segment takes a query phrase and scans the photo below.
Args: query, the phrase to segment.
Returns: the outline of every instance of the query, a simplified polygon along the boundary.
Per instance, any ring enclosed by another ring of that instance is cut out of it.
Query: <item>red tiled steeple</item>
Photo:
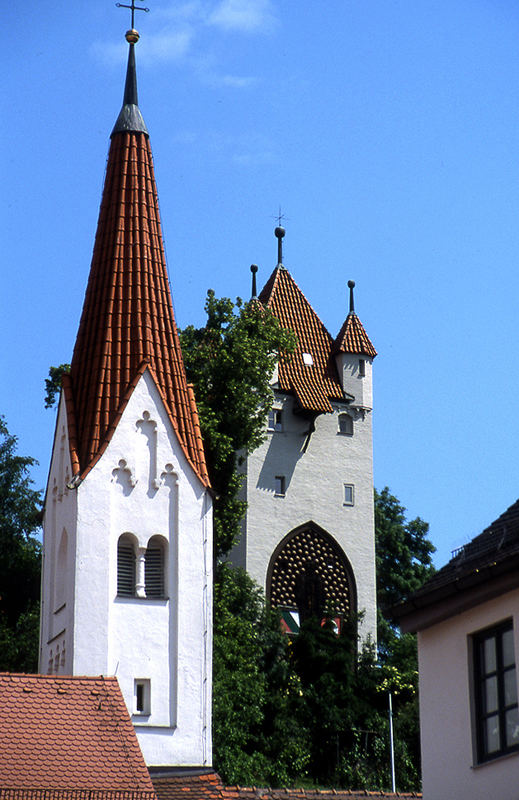
[[[278,265],[260,294],[259,300],[272,311],[284,328],[293,330],[298,342],[295,352],[286,359],[281,356],[279,364],[279,388],[294,393],[302,409],[317,413],[324,413],[333,411],[330,399],[344,400],[344,393],[341,386],[332,354],[333,340],[321,321],[289,273],[282,265]]]
[[[71,452],[74,470],[83,474],[91,468],[108,444],[118,421],[139,378],[147,368],[153,376],[185,454],[204,484],[209,485],[195,403],[187,384],[168,282],[151,150],[145,125],[137,105],[134,53],[131,43],[123,107],[112,134],[91,269],[69,377],[64,380],[71,436]]]

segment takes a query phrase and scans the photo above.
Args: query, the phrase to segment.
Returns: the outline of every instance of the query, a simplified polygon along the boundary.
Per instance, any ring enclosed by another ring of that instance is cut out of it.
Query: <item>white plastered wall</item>
[[[487,800],[491,797],[501,800],[518,800],[519,752],[479,765],[475,763],[474,735],[472,717],[470,635],[508,619],[513,618],[516,664],[519,664],[519,590],[515,590],[424,630],[418,634],[420,707],[423,790],[424,800],[444,800],[451,797],[457,800]]]
[[[151,376],[146,371],[133,392],[106,451],[76,490],[70,492],[77,506],[77,534],[71,568],[75,576],[75,602],[71,635],[73,659],[69,670],[74,674],[116,674],[148,766],[211,765],[211,703],[212,513],[210,497],[186,459]],[[149,538],[160,535],[166,546],[166,599],[117,597],[117,541],[122,534],[130,534],[142,561]],[[136,680],[150,681],[150,714],[135,714],[134,689]]]
[[[349,560],[354,573],[357,597],[357,610],[363,614],[360,630],[362,637],[376,641],[376,608],[371,415],[367,412],[337,404],[333,413],[318,415],[305,452],[303,448],[308,435],[309,421],[293,413],[294,398],[276,391],[274,407],[283,409],[283,431],[268,432],[266,441],[248,457],[244,469],[244,495],[249,503],[241,541],[231,554],[232,560],[245,568],[265,591],[269,563],[275,548],[286,535],[299,525],[312,521],[328,532],[338,543]],[[354,436],[338,433],[338,414],[349,411],[354,420]],[[284,497],[274,496],[275,476],[285,476],[286,490]],[[354,506],[344,505],[344,484],[354,484]]]
[[[44,522],[41,604],[40,621],[40,645],[39,668],[40,673],[72,674],[73,646],[72,627],[74,610],[75,588],[74,553],[76,544],[77,496],[75,492],[68,489],[67,484],[72,478],[69,451],[68,428],[65,402],[62,397],[59,406],[45,504]],[[65,558],[60,558],[60,545],[66,541],[66,547]]]

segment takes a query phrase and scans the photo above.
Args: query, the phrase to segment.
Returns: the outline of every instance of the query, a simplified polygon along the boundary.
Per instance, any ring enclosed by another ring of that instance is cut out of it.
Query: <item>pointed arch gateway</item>
[[[322,605],[332,610],[334,616],[344,618],[357,611],[356,587],[352,567],[345,553],[333,537],[325,530],[311,520],[289,532],[275,549],[270,561],[267,574],[267,598],[272,606],[291,612],[298,612],[301,605],[301,596],[308,575],[311,583],[310,593],[323,595],[320,599]]]

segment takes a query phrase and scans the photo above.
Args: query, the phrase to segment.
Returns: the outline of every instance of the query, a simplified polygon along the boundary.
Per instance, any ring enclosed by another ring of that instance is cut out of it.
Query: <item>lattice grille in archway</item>
[[[287,540],[285,544],[274,557],[270,573],[270,586],[269,599],[272,606],[279,607],[297,608],[296,591],[297,577],[303,573],[306,565],[313,562],[315,570],[322,580],[326,599],[333,612],[345,617],[350,610],[352,602],[350,582],[344,556],[333,540],[311,527],[299,531]]]

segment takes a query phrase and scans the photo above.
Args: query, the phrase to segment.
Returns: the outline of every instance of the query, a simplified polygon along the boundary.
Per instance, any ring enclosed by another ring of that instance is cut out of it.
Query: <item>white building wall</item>
[[[355,404],[368,409],[372,409],[373,405],[372,388],[372,369],[373,361],[371,357],[361,354],[340,353],[336,355],[336,361],[338,370],[345,393],[353,395],[355,399]]]
[[[77,542],[72,556],[76,598],[71,635],[73,640],[72,674],[105,674],[117,676],[147,764],[153,766],[211,764],[211,693],[212,517],[210,497],[185,458],[151,375],[147,371],[140,379],[104,454],[75,491],[69,492],[77,505]],[[117,597],[117,541],[125,533],[133,535],[142,561],[150,537],[161,536],[166,545],[166,598]],[[136,679],[150,681],[150,714],[135,714],[134,689]],[[51,577],[46,574],[44,586]]]
[[[277,392],[274,407],[283,409],[283,431],[268,432],[266,441],[248,457],[245,472],[245,491],[248,507],[241,543],[232,551],[231,560],[245,568],[265,591],[269,562],[276,546],[294,528],[311,520],[324,529],[338,542],[349,560],[355,576],[358,612],[364,612],[360,632],[365,639],[369,635],[376,642],[376,608],[371,414],[337,404],[333,414],[320,414],[315,421],[315,432],[311,435],[305,453],[303,449],[308,436],[309,420],[293,413],[294,398]],[[354,418],[354,436],[338,433],[338,414],[347,410]],[[286,490],[284,497],[274,496],[275,476],[285,476]],[[354,484],[354,506],[344,505],[344,484]]]
[[[475,757],[475,744],[472,717],[470,637],[476,632],[512,618],[514,631],[516,665],[519,665],[519,590],[515,590],[424,630],[418,634],[420,711],[423,787],[423,800],[444,800],[449,797],[458,800],[487,800],[491,797],[501,800],[518,800],[519,752],[477,765]]]
[[[39,670],[41,674],[72,674],[73,647],[72,624],[74,609],[75,587],[74,554],[76,543],[77,497],[75,492],[68,489],[67,484],[72,478],[69,451],[68,431],[65,402],[63,398],[59,405],[45,504],[43,545]],[[67,542],[65,559],[60,558],[60,545],[62,540]]]

